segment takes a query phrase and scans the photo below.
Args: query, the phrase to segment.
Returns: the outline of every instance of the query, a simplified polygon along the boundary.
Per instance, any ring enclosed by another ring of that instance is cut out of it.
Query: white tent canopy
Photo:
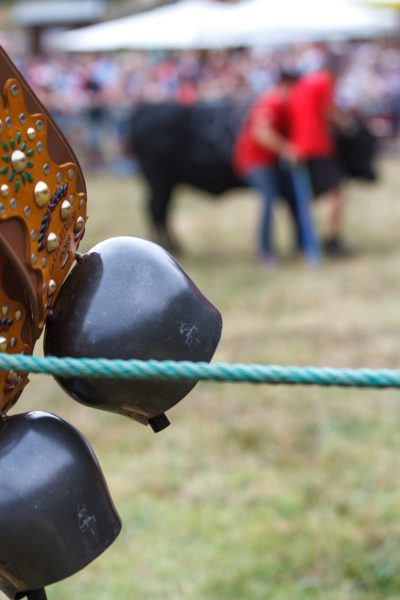
[[[169,48],[178,49],[206,47],[217,45],[218,33],[223,27],[224,18],[229,11],[227,5],[211,0],[183,0],[183,1],[165,6],[142,13],[108,22],[58,34],[51,40],[51,45],[56,48],[73,51],[103,51],[134,48],[135,49],[162,49]]]
[[[266,45],[318,40],[324,41],[347,38],[365,38],[394,32],[398,26],[397,15],[392,11],[365,6],[353,0],[243,0],[234,4],[225,4],[212,0],[182,0],[176,3],[117,20],[58,34],[51,41],[51,45],[59,49],[71,51],[105,51],[123,49],[169,49],[202,48]]]
[[[339,39],[352,39],[373,37],[395,31],[398,27],[397,15],[392,11],[368,7],[352,0],[245,0],[233,6],[230,16],[226,21],[219,37],[220,44],[252,45],[310,41],[327,41]]]

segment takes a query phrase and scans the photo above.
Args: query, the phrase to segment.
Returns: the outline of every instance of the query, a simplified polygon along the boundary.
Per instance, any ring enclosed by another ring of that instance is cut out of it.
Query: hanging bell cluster
[[[221,314],[204,296],[170,254],[151,242],[130,237],[117,237],[99,243],[80,259],[70,273],[86,224],[86,190],[83,175],[73,152],[62,134],[4,51],[0,48],[0,146],[0,352],[31,354],[46,324],[45,353],[57,356],[105,358],[210,361],[219,342],[222,326]],[[26,373],[0,371],[0,589],[12,600],[45,598],[44,587],[71,575],[91,562],[113,542],[119,532],[121,524],[94,453],[82,434],[57,416],[38,412],[6,416],[28,382]],[[110,380],[72,377],[56,379],[71,397],[88,406],[125,415],[159,432],[170,423],[165,412],[178,403],[195,385],[196,381],[179,382]]]
[[[70,425],[56,416],[38,412],[9,416],[5,414],[16,401],[28,381],[27,374],[10,371],[0,373],[0,548],[0,589],[12,600],[27,597],[41,600],[46,597],[44,587],[68,576],[85,567],[108,547],[118,535],[121,525],[96,457],[84,437]],[[63,282],[74,260],[86,224],[86,192],[83,176],[75,156],[64,137],[4,51],[0,49],[0,129],[0,352],[31,354],[59,294]]]

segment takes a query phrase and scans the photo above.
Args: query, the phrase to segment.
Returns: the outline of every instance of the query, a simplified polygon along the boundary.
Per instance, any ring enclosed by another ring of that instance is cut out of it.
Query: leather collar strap
[[[0,46],[0,89],[4,92],[0,99],[0,351],[32,353],[34,344],[42,332],[47,316],[57,297],[62,284],[74,260],[79,243],[83,236],[86,220],[86,190],[83,175],[73,151],[47,111],[40,102],[2,48]],[[21,381],[27,382],[27,378],[8,374],[0,373],[0,411],[5,411],[14,403],[21,391]],[[23,316],[16,321],[15,316]]]

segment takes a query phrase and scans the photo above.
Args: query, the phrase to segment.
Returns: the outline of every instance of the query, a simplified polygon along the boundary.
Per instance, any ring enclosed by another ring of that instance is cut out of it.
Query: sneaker
[[[338,237],[327,238],[323,243],[324,252],[328,257],[333,258],[350,258],[356,256],[356,251],[350,247]]]

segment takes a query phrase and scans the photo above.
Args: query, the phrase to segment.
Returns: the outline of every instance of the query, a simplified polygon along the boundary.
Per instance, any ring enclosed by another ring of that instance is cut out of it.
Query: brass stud
[[[28,139],[32,141],[34,139],[36,135],[36,131],[33,127],[29,127],[27,130],[27,135]]]
[[[32,253],[31,256],[31,260],[32,264],[36,265],[35,264],[37,263],[38,257],[36,253]]]
[[[81,208],[82,210],[85,205],[85,198],[81,198],[80,201],[79,206],[80,210]]]
[[[72,210],[72,207],[69,201],[68,200],[64,200],[61,205],[60,213],[61,217],[62,220],[66,220],[71,214]]]
[[[48,234],[47,241],[47,250],[50,254],[51,253],[56,250],[59,246],[59,241],[57,235],[52,232]]]
[[[17,310],[15,313],[15,318],[17,321],[21,320],[22,316],[22,312],[21,310]]]
[[[43,129],[43,121],[40,119],[36,121],[36,126],[39,131],[42,131]]]
[[[48,176],[50,173],[50,165],[47,163],[46,162],[43,166],[43,171],[46,176]]]
[[[7,315],[9,311],[9,307],[7,305],[3,305],[2,308],[2,312],[3,316],[7,316]]]
[[[16,344],[17,344],[17,340],[15,336],[13,336],[10,340],[10,348],[15,348]]]
[[[43,269],[45,268],[47,264],[47,260],[46,257],[43,257],[41,260],[41,265]]]
[[[39,141],[38,141],[36,145],[37,150],[40,154],[41,153],[44,151],[44,146],[43,142]]]
[[[54,294],[57,288],[56,282],[52,279],[51,279],[48,284],[48,288],[47,290],[48,296],[50,296]]]
[[[2,184],[0,188],[0,192],[2,197],[5,198],[8,196],[9,192],[9,186],[6,184]]]
[[[34,191],[35,202],[39,208],[41,208],[47,205],[50,199],[50,190],[47,184],[43,181],[39,181],[36,185]]]
[[[56,177],[56,179],[57,183],[61,183],[62,181],[62,174],[61,172],[57,172]]]
[[[33,228],[30,233],[31,235],[31,240],[34,241],[37,239],[37,234],[35,230]]]
[[[19,121],[21,125],[25,125],[26,123],[27,118],[25,114],[26,113],[20,113],[19,117]]]
[[[0,336],[0,352],[6,352],[8,345],[8,341],[6,337],[2,336]]]
[[[75,200],[75,197],[72,193],[69,198],[69,203],[70,201],[71,205],[73,204]]]
[[[7,116],[5,120],[6,127],[9,128],[12,126],[12,122],[11,117]]]
[[[24,208],[24,213],[27,218],[31,217],[32,214],[30,206],[26,205]]]
[[[69,170],[68,168],[67,174],[67,178],[70,180],[72,180],[74,176],[75,172],[74,173],[74,169],[70,168]]]
[[[15,198],[11,198],[9,203],[12,210],[16,210],[17,208],[17,202]]]
[[[83,217],[79,216],[76,221],[74,229],[75,233],[81,232],[85,225],[85,219],[84,221]]]
[[[19,376],[18,372],[14,371],[9,371],[7,375],[6,381],[11,384],[15,384],[19,378]]]
[[[12,153],[11,158],[11,163],[13,168],[16,173],[22,173],[24,170],[26,166],[27,162],[27,156],[20,150],[16,150]]]
[[[15,83],[11,88],[11,92],[12,96],[16,97],[17,95],[18,97],[19,89],[18,87]]]

